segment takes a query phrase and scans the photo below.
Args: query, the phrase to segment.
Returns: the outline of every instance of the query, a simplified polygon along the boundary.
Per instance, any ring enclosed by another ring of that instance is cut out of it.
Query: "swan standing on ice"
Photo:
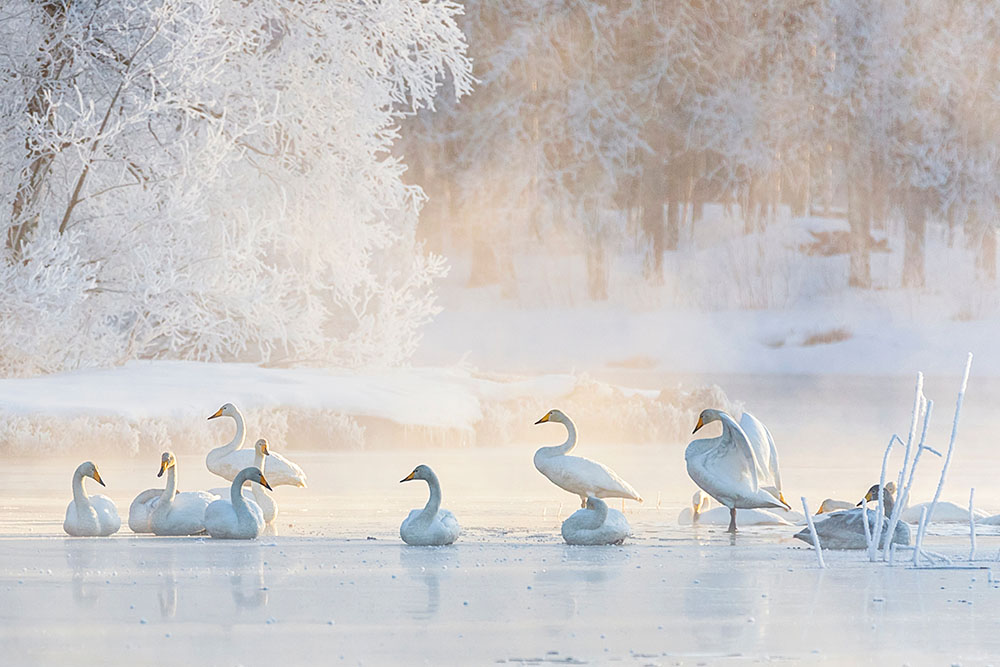
[[[202,534],[205,530],[205,511],[209,504],[217,499],[216,495],[203,491],[177,493],[177,470],[176,459],[173,453],[168,451],[162,454],[160,469],[157,476],[161,477],[166,471],[167,477],[165,488],[150,515],[149,522],[151,530],[154,534],[172,536]]]
[[[692,498],[692,507],[683,509],[678,516],[678,524],[683,525],[727,525],[730,520],[730,513],[728,508],[720,507],[709,509],[710,503],[710,497],[699,489]],[[742,525],[792,525],[801,519],[802,515],[794,512],[778,511],[772,511],[760,509],[738,509],[737,514],[737,520]]]
[[[265,525],[262,509],[253,501],[244,497],[242,491],[243,484],[249,481],[271,489],[261,470],[255,467],[249,467],[236,474],[230,490],[230,500],[220,499],[210,504],[205,512],[205,527],[212,538],[235,539],[254,539],[259,536]]]
[[[876,526],[876,512],[864,506],[868,501],[877,501],[880,486],[876,484],[871,487],[855,509],[832,512],[829,517],[815,522],[814,527],[820,538],[821,548],[838,549],[865,549],[868,545],[863,521],[868,520],[869,531],[874,531]],[[887,541],[888,517],[892,512],[894,504],[893,491],[888,483],[882,495],[883,499],[882,534],[880,547],[884,547]],[[910,542],[910,529],[904,522],[898,522],[891,542],[907,546]],[[812,534],[808,527],[793,536],[812,545]]]
[[[688,445],[685,454],[688,474],[698,487],[730,510],[729,532],[736,533],[736,509],[773,508],[791,509],[784,501],[781,493],[776,450],[768,432],[766,438],[768,445],[764,447],[759,429],[766,433],[766,427],[750,417],[760,427],[755,432],[755,439],[752,443],[743,428],[729,415],[719,410],[707,409],[702,411],[693,434],[709,422],[718,421],[722,422],[723,432],[720,437],[695,440]],[[762,463],[755,450],[767,449],[766,460]]]
[[[103,495],[87,496],[83,486],[83,477],[90,477],[102,486],[105,485],[94,463],[87,461],[77,466],[72,479],[73,500],[68,504],[63,526],[65,532],[72,536],[108,536],[118,531],[121,523],[116,506],[111,499]]]
[[[440,509],[441,499],[441,488],[437,477],[431,468],[425,465],[419,465],[407,476],[400,483],[418,479],[426,481],[429,487],[429,499],[424,508],[412,510],[400,526],[400,536],[406,544],[417,546],[436,546],[452,544],[458,537],[461,531],[460,525],[454,515],[448,510]]]
[[[245,426],[242,414],[233,404],[227,403],[207,419],[211,420],[223,416],[231,417],[236,423],[236,433],[232,441],[226,445],[211,450],[206,457],[206,465],[209,471],[231,482],[239,472],[254,464],[255,452],[251,450],[241,449],[245,440]],[[278,453],[270,452],[268,463],[268,473],[274,486],[285,485],[300,487],[306,487],[306,478],[302,469],[297,465]]]
[[[562,523],[561,532],[564,539],[569,545],[593,545],[620,544],[631,535],[631,528],[622,512],[609,508],[605,502],[591,495],[587,497],[586,508],[577,510]]]
[[[568,440],[560,446],[543,447],[537,450],[534,456],[534,464],[537,470],[553,483],[563,489],[579,496],[581,500],[581,507],[586,507],[587,497],[592,495],[597,498],[622,498],[643,501],[635,489],[612,470],[603,464],[582,457],[566,455],[575,447],[577,439],[576,427],[570,418],[558,410],[551,410],[534,424],[557,422],[563,424],[568,430]]]
[[[275,519],[277,512],[277,505],[272,495],[264,490],[263,486],[251,483],[249,491],[241,486],[241,491],[245,496],[249,495],[255,501],[262,511],[265,524],[271,524]],[[270,457],[269,447],[266,439],[262,438],[257,440],[254,447],[255,456],[253,466],[266,473],[265,463]],[[211,488],[210,492],[224,499],[230,493],[230,487]]]

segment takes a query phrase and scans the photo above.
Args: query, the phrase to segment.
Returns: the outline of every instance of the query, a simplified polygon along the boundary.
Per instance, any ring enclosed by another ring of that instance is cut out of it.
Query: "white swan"
[[[249,490],[244,487],[240,487],[244,497],[251,497],[261,509],[266,524],[272,524],[277,514],[277,504],[272,495],[264,490],[263,486],[256,484],[251,484]],[[253,466],[266,473],[265,463],[270,457],[269,447],[266,439],[262,438],[257,440],[254,447],[255,456],[254,456]],[[211,488],[210,493],[216,494],[223,499],[229,495],[230,487]]]
[[[130,504],[128,518],[128,527],[135,533],[152,533],[152,529],[150,523],[151,516],[163,493],[163,489],[154,488],[150,488],[137,495]]]
[[[642,503],[641,498],[634,488],[607,466],[586,458],[566,455],[576,446],[577,434],[575,426],[571,419],[559,410],[551,410],[534,424],[555,422],[562,423],[568,430],[568,440],[562,445],[539,448],[534,455],[534,464],[537,470],[557,486],[581,497],[581,507],[586,507],[586,500],[589,495],[599,498],[608,498],[612,497],[632,499]]]
[[[827,514],[839,511],[854,509],[857,505],[853,502],[836,500],[831,498],[825,498],[822,502],[815,515]],[[894,491],[895,485],[891,482],[886,485],[887,490]]]
[[[242,469],[253,466],[255,451],[242,449],[245,439],[245,426],[242,414],[233,404],[227,403],[207,419],[209,420],[224,416],[233,418],[236,423],[236,433],[232,441],[226,445],[211,450],[206,457],[206,467],[213,473],[231,482]],[[274,452],[270,452],[271,457],[268,461],[268,473],[273,486],[286,485],[306,487],[306,476],[300,467],[283,456]]]
[[[166,484],[157,503],[151,512],[149,521],[151,532],[157,535],[194,535],[203,533],[205,529],[204,519],[207,506],[219,497],[204,491],[177,493],[177,471],[176,458],[172,452],[164,452],[161,457],[161,463],[158,478],[166,472],[167,476]]]
[[[441,498],[441,488],[437,476],[429,466],[419,464],[409,475],[400,481],[400,483],[418,479],[426,481],[429,487],[429,499],[424,508],[412,510],[400,526],[400,536],[406,544],[417,546],[436,546],[452,544],[462,532],[458,521],[450,511],[440,508]]]
[[[868,522],[870,532],[876,528],[876,511],[861,506],[853,509],[833,512],[826,518],[815,521],[814,526],[820,540],[820,547],[828,549],[866,549],[867,543],[864,521]],[[883,497],[882,536],[880,540],[880,546],[884,547],[887,541],[888,525],[894,502],[892,491],[887,483]],[[910,542],[910,529],[904,522],[898,522],[891,542],[907,546]],[[872,486],[858,505],[877,500],[879,488],[878,484]],[[812,545],[812,534],[807,526],[793,536]]]
[[[591,545],[620,544],[631,535],[631,528],[622,512],[609,508],[605,502],[593,496],[587,496],[586,508],[577,510],[561,524],[561,532],[564,539],[570,545]]]
[[[248,481],[259,484],[269,489],[271,488],[261,471],[255,467],[248,467],[236,475],[231,486],[229,500],[221,499],[210,504],[205,512],[205,527],[212,538],[235,539],[253,539],[259,536],[265,525],[262,511],[255,502],[244,497],[242,491],[243,484]]]
[[[728,525],[730,518],[729,508],[721,507],[710,509],[710,497],[699,489],[692,498],[692,507],[684,508],[678,516],[678,524],[683,525]],[[737,522],[741,525],[794,525],[803,519],[802,515],[795,512],[778,509],[772,511],[761,509],[737,509]]]
[[[105,485],[94,463],[87,461],[77,466],[72,479],[73,500],[68,504],[63,526],[65,532],[72,536],[108,536],[118,531],[121,523],[116,506],[111,499],[103,495],[88,496],[83,487],[83,477],[90,477],[103,486]]]
[[[707,408],[701,414],[693,433],[712,421],[721,421],[723,429],[722,435],[715,438],[695,440],[688,445],[685,454],[688,474],[696,485],[730,510],[729,532],[736,532],[736,509],[771,508],[791,508],[784,502],[780,489],[780,479],[776,479],[777,465],[776,451],[766,462],[767,468],[762,467],[753,445],[742,428],[726,412]]]

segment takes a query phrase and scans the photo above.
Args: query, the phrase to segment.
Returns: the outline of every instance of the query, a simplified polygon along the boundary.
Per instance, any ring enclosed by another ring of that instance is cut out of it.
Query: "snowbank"
[[[444,445],[504,444],[518,437],[548,409],[559,406],[589,428],[590,436],[645,441],[675,437],[688,430],[706,401],[727,409],[730,404],[718,388],[656,391],[628,389],[573,375],[545,375],[530,377],[489,376],[460,367],[391,369],[364,372],[308,368],[267,368],[246,364],[157,361],[133,362],[119,368],[81,371],[30,378],[0,379],[0,451],[31,453],[66,450],[85,443],[92,449],[133,452],[170,448],[189,452],[223,444],[232,435],[230,426],[206,425],[205,419],[226,401],[236,404],[246,415],[249,439],[264,435],[283,446],[306,449],[381,447],[418,442]]]

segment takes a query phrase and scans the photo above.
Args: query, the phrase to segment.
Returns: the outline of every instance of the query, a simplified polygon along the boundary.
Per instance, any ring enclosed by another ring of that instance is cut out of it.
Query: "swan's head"
[[[162,453],[160,468],[157,477],[161,477],[169,468],[176,465],[176,459],[173,453],[168,451]]]
[[[260,454],[267,456],[269,455],[269,452],[267,440],[261,437],[255,444],[255,451]]]
[[[694,516],[696,516],[708,509],[710,502],[710,497],[700,489],[692,496],[692,507]]]
[[[85,477],[90,477],[103,486],[106,486],[101,477],[96,466],[93,462],[87,461],[82,464],[78,469],[81,475]]]
[[[707,424],[712,422],[721,420],[721,411],[714,409],[706,409],[701,412],[697,423],[692,433],[693,434]]]
[[[400,483],[415,480],[424,480],[428,481],[432,478],[434,474],[430,467],[422,464],[416,467],[409,475],[400,481]]]
[[[558,422],[564,424],[568,422],[568,418],[564,413],[557,409],[553,409],[546,413],[542,418],[535,422],[535,425],[548,422]]]
[[[226,403],[207,419],[209,420],[223,416],[235,418],[237,417],[238,412],[235,406],[231,403]]]
[[[878,501],[880,485],[876,484],[871,486],[865,495],[862,501],[857,504],[857,506],[861,506],[865,503],[871,501]],[[890,481],[885,486],[886,495],[890,497],[894,496],[896,489],[895,483]]]
[[[832,512],[838,510],[836,503],[838,502],[831,498],[825,498],[817,510],[816,515]]]
[[[244,470],[247,480],[257,483],[269,490],[273,490],[270,486],[260,469],[255,467],[251,467]]]

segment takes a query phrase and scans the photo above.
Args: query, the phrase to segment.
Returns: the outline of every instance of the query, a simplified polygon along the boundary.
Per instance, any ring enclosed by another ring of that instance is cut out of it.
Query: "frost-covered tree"
[[[444,270],[441,258],[426,253],[414,237],[422,190],[401,180],[404,165],[389,154],[401,118],[432,103],[446,77],[455,96],[468,92],[471,80],[464,38],[455,21],[461,6],[445,0],[385,0],[377,3],[298,0],[235,3],[222,0],[51,0],[0,5],[0,229],[4,243],[0,266],[0,368],[5,372],[35,372],[143,358],[234,359],[273,362],[394,363],[411,353],[419,328],[434,312],[430,282]]]

